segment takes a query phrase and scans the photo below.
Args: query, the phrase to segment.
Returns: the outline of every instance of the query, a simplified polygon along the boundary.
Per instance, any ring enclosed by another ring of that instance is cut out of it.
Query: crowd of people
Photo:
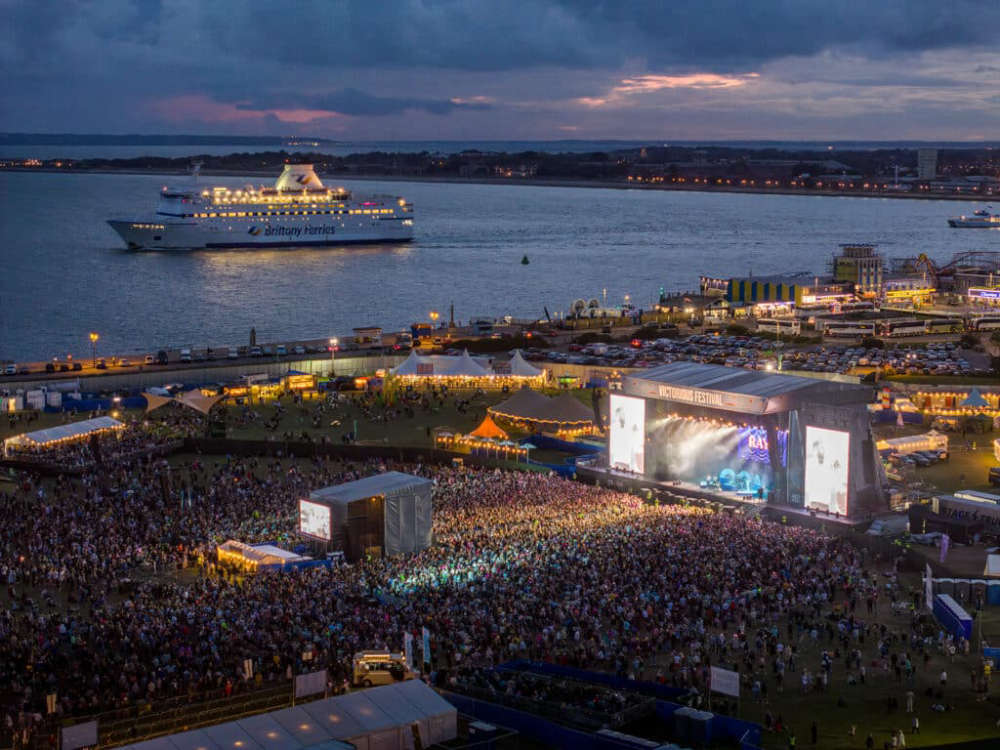
[[[0,526],[0,564],[7,604],[0,617],[0,708],[5,727],[25,739],[54,692],[58,715],[82,715],[142,704],[175,695],[229,694],[325,667],[336,684],[350,677],[353,654],[367,648],[402,648],[403,634],[431,630],[431,679],[446,687],[453,676],[523,658],[579,667],[706,692],[710,664],[739,668],[755,694],[792,689],[792,672],[807,690],[827,689],[834,679],[874,679],[871,658],[906,673],[932,645],[922,634],[890,631],[855,610],[898,595],[866,568],[863,554],[840,537],[700,508],[646,503],[631,495],[540,474],[369,461],[346,463],[325,459],[227,458],[174,460],[138,458],[79,476],[25,480],[0,498],[8,521]],[[350,566],[239,576],[211,562],[215,545],[227,539],[297,545],[297,499],[314,489],[394,468],[434,479],[434,545],[412,556],[368,559]],[[798,651],[808,644],[824,644],[823,660],[808,664]],[[253,678],[243,670],[246,658],[254,662]]]

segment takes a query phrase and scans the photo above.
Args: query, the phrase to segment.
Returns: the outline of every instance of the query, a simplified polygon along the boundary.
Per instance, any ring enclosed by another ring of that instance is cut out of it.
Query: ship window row
[[[160,224],[140,223],[133,223],[132,226],[133,229],[160,230],[165,229],[165,226]]]
[[[394,209],[358,209],[356,210],[338,210],[286,211],[244,212],[213,212],[192,214],[191,217],[200,218],[245,217],[290,216],[323,215],[339,214],[364,215],[394,214]]]

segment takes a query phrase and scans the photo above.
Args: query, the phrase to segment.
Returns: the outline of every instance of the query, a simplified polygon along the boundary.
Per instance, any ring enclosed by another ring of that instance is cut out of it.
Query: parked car
[[[288,352],[286,346],[282,344],[278,344],[275,349],[275,354],[278,356],[286,356]]]
[[[11,363],[7,365],[4,369],[4,374],[9,375],[13,375],[17,374],[17,369],[16,364]]]
[[[298,345],[293,348],[293,353],[297,355],[303,355],[306,353],[306,349],[302,345]]]
[[[155,357],[151,354],[146,354],[144,357],[144,365],[151,365],[156,363]]]
[[[264,353],[263,349],[259,346],[252,346],[249,351],[249,355],[253,357],[262,357]]]
[[[179,357],[179,362],[192,362],[192,354],[190,349],[185,348],[180,350]]]
[[[96,369],[98,369],[102,370],[107,369],[107,364],[105,358],[100,358],[102,359],[99,359],[96,365]]]

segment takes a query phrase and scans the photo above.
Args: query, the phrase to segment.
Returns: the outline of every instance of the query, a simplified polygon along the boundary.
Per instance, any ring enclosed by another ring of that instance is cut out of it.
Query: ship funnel
[[[280,191],[291,190],[301,190],[307,188],[320,188],[324,187],[311,164],[286,164],[282,173],[278,178],[275,184],[275,188]]]

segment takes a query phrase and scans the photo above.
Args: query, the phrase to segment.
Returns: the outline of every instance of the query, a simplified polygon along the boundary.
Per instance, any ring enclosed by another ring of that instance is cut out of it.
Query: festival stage
[[[841,515],[790,505],[770,503],[765,499],[743,493],[706,488],[684,481],[660,481],[647,477],[606,467],[577,464],[577,479],[601,485],[639,493],[649,492],[699,501],[703,503],[715,503],[748,515],[759,515],[766,520],[813,528],[823,527],[827,529],[862,530],[869,525],[870,519],[856,520]]]
[[[687,362],[679,362],[623,377],[620,390],[609,394],[609,449],[601,466],[593,464],[577,471],[598,481],[639,490],[667,492],[758,513],[771,505],[788,509],[779,519],[792,512],[810,520],[823,516],[824,522],[841,523],[848,517],[859,523],[888,508],[883,490],[885,483],[871,433],[867,408],[874,395],[869,386]]]

